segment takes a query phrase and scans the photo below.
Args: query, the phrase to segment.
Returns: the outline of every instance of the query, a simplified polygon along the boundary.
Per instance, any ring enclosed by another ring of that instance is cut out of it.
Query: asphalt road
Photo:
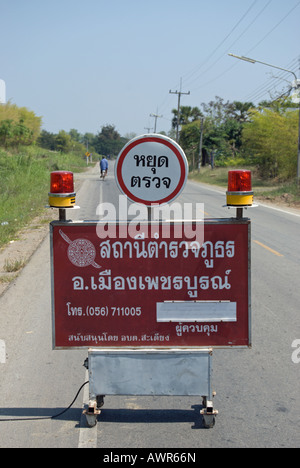
[[[215,349],[213,355],[213,388],[217,392],[213,405],[219,411],[214,429],[204,430],[200,414],[201,400],[194,397],[107,396],[97,426],[87,429],[81,410],[88,400],[87,384],[81,391],[72,408],[56,418],[50,418],[68,407],[87,377],[83,362],[87,355],[85,350],[52,351],[49,237],[42,243],[20,275],[0,299],[0,409],[0,447],[61,447],[194,449],[205,447],[298,447],[300,424],[299,377],[300,365],[295,340],[300,340],[299,314],[300,292],[300,250],[299,246],[300,212],[261,205],[244,212],[252,221],[252,349]],[[117,206],[119,194],[111,166],[107,179],[103,182],[99,180],[98,170],[78,176],[84,180],[75,202],[82,208],[71,212],[72,219],[97,219],[96,210],[100,202],[109,202]],[[223,191],[189,182],[177,201],[183,203],[193,202],[204,203],[204,217],[233,217],[232,211],[224,208],[225,196]],[[3,359],[3,343],[7,357]]]

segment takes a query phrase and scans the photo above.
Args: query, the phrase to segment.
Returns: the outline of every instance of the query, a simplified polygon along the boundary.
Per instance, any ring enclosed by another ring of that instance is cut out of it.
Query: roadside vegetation
[[[103,126],[97,135],[90,133],[80,134],[76,129],[72,129],[68,132],[62,130],[55,134],[41,129],[42,119],[33,112],[24,107],[21,108],[9,102],[5,104],[0,104],[0,248],[16,237],[18,232],[33,219],[46,211],[50,180],[50,172],[57,170],[69,170],[73,172],[85,171],[88,162],[96,162],[102,153],[114,158],[129,139],[120,136],[113,125]],[[88,161],[86,155],[87,151],[93,156]]]
[[[185,151],[189,163],[190,177],[196,180],[225,187],[227,183],[227,173],[230,168],[247,168],[252,170],[254,193],[271,200],[281,200],[289,204],[300,205],[300,192],[296,182],[298,126],[298,107],[287,98],[269,102],[262,102],[256,107],[250,102],[226,102],[218,96],[214,101],[201,104],[201,108],[186,106],[181,106],[179,117],[177,109],[173,110],[172,127],[168,135],[175,140],[175,130],[178,123],[180,128],[179,143]],[[75,128],[67,132],[62,130],[55,134],[41,129],[42,118],[26,108],[21,108],[10,102],[0,105],[0,247],[12,240],[18,231],[44,210],[49,190],[50,171],[59,170],[84,171],[87,165],[86,152],[92,153],[94,163],[102,154],[114,159],[122,148],[135,134],[129,134],[122,137],[113,125],[103,125],[96,135],[91,133],[80,134]]]
[[[31,146],[19,147],[17,151],[7,150],[0,149],[0,247],[14,238],[15,234],[35,217],[43,212],[48,202],[48,196],[50,180],[50,172],[56,170],[70,170],[74,172],[83,170],[86,166],[86,162],[84,158],[75,153],[56,153]]]
[[[212,168],[208,166],[201,168],[199,174],[197,170],[189,173],[189,179],[204,183],[215,185],[220,187],[227,188],[228,178],[228,170],[242,169],[251,170],[252,174],[252,186],[254,193],[254,199],[259,199],[277,203],[281,203],[300,208],[300,197],[299,188],[295,180],[283,182],[273,179],[266,180],[261,178],[256,168],[245,164],[244,165],[221,167],[216,167]]]
[[[233,102],[225,102],[216,96],[216,100],[206,104],[202,104],[201,108],[182,107],[180,115],[181,132],[179,142],[188,157],[190,172],[190,178],[203,182],[226,186],[228,170],[234,168],[251,169],[253,177],[253,188],[257,194],[270,200],[281,200],[290,204],[300,205],[300,192],[296,182],[297,172],[297,151],[299,115],[298,104],[294,104],[287,98],[268,102],[264,101],[256,107],[251,103]],[[173,109],[173,129],[177,124],[177,110]],[[202,148],[200,152],[200,140],[202,140]]]

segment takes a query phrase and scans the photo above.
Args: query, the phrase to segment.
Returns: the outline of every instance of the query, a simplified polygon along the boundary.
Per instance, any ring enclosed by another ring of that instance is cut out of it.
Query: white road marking
[[[259,206],[270,209],[287,214],[298,217],[300,217],[300,214],[284,209],[273,206],[272,206],[265,204],[264,204],[259,201],[258,202]]]
[[[298,217],[300,217],[300,213],[297,213],[293,211],[289,211],[288,209],[280,208],[275,206],[271,206],[270,204],[261,203],[259,199],[257,202],[260,207],[262,207],[280,212],[290,215]],[[226,189],[218,188],[220,189],[213,188],[204,184],[199,183],[191,181],[188,182],[194,185],[201,185],[208,190],[219,194],[224,194],[226,193]],[[255,188],[254,190],[254,200],[255,198]]]
[[[79,439],[78,448],[97,448],[97,424],[93,427],[88,427],[86,423],[86,416],[82,413],[80,422],[80,426]],[[89,386],[88,384],[84,386],[83,399],[83,409],[87,408],[89,400]],[[86,377],[85,381],[89,380],[88,369],[86,372]]]
[[[6,348],[5,341],[0,339],[0,364],[5,364],[6,362]]]

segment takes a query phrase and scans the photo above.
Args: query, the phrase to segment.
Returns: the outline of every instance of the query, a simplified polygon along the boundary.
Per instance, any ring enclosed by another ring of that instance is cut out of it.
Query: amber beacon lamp
[[[226,195],[227,206],[240,207],[249,206],[253,206],[253,195],[251,177],[251,171],[247,170],[234,170],[228,172],[228,189]]]
[[[52,208],[58,208],[60,211],[60,219],[65,219],[65,208],[75,208],[75,200],[76,194],[74,191],[74,184],[73,173],[69,171],[55,171],[51,172],[50,179],[49,206]]]
[[[258,206],[253,204],[253,196],[251,176],[251,171],[247,170],[233,170],[228,172],[228,189],[226,192],[226,206],[230,208],[231,207],[237,207],[237,217],[242,217],[242,209],[244,208]]]

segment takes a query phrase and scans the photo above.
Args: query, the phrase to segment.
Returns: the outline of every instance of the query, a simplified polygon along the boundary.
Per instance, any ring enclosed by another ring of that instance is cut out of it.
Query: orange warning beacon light
[[[227,206],[243,207],[244,206],[252,206],[253,202],[253,195],[251,177],[251,171],[247,170],[233,170],[228,172],[228,190],[226,193]]]
[[[51,173],[50,181],[49,204],[51,207],[62,208],[72,208],[75,204],[75,198],[76,194],[74,191],[74,186],[73,173],[69,171],[55,171]]]

